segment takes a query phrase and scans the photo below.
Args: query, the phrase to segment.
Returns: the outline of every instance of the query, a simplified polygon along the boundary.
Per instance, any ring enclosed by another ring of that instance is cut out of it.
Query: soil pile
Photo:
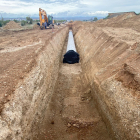
[[[120,26],[124,28],[131,28],[137,31],[140,31],[140,23],[139,25],[140,21],[140,15],[136,15],[138,16],[135,16],[123,21],[124,22],[120,23]]]
[[[140,31],[140,27],[139,29],[140,25],[139,26],[140,19],[140,15],[136,15],[132,13],[128,13],[126,14],[120,15],[116,17],[104,20],[100,20],[94,23],[94,25],[98,26],[99,27],[108,27],[123,28],[130,28],[137,31]]]
[[[16,23],[17,22],[11,21],[10,22],[6,24],[7,25],[2,28],[6,30],[11,29],[21,29],[21,26]]]
[[[33,27],[33,29],[39,29],[40,28],[39,25],[35,24]]]

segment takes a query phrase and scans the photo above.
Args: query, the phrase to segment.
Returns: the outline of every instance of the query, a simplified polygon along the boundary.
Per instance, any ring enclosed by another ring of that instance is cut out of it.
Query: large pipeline
[[[63,63],[69,63],[70,64],[79,63],[79,54],[77,53],[75,45],[72,31],[70,29],[69,34],[68,43],[66,53],[64,56]]]

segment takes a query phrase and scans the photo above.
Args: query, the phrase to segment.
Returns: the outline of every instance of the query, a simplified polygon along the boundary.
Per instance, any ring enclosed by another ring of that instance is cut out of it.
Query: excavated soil
[[[61,29],[54,29],[53,32],[49,29],[45,30],[33,30],[15,31],[17,32],[9,31],[1,32],[0,37],[1,42],[0,58],[1,67],[0,70],[0,112],[0,140],[9,140],[14,139],[18,140],[23,139],[31,139],[40,133],[40,122],[44,123],[46,112],[48,112],[47,107],[50,97],[53,92],[53,88],[58,75],[59,62],[61,54],[64,41],[66,36],[68,32],[68,27]]]
[[[103,119],[106,123],[108,129],[113,131],[109,134],[116,137],[112,139],[123,139],[127,140],[134,139],[140,139],[140,130],[139,126],[140,120],[139,114],[140,100],[140,93],[139,89],[140,85],[139,59],[140,47],[140,36],[138,21],[139,23],[139,15],[135,15],[132,17],[125,14],[120,16],[105,20],[101,20],[93,23],[88,23],[78,22],[74,23],[73,28],[77,48],[80,54],[82,70],[86,79],[85,83],[90,86],[93,97],[100,114],[102,114]],[[123,22],[126,24],[122,26]]]
[[[133,140],[131,139],[140,140],[140,119],[139,115],[140,105],[140,55],[140,40],[139,15],[128,13],[116,17],[104,20],[100,20],[96,22],[76,22],[69,24],[66,27],[62,25],[52,31],[51,29],[43,30],[36,28],[34,30],[14,31],[9,31],[7,30],[0,32],[0,106],[0,140],[72,140]],[[66,50],[69,29],[73,30],[77,50],[80,56],[80,63],[71,65],[61,63]]]
[[[111,137],[110,137],[107,129],[106,126],[98,112],[94,103],[94,102],[90,89],[84,84],[84,80],[82,74],[81,64],[63,64],[63,55],[65,54],[67,45],[67,41],[66,40],[61,60],[60,68],[59,71],[58,78],[55,85],[54,92],[51,99],[48,109],[46,121],[43,125],[42,128],[43,128],[36,140],[90,140],[111,140]]]
[[[18,82],[23,79],[24,76],[35,66],[36,62],[36,60],[35,59],[40,51],[43,50],[44,46],[51,37],[58,32],[58,30],[54,30],[54,33],[52,33],[52,30],[42,30],[44,31],[36,30],[26,30],[28,31],[10,32],[5,32],[0,34],[0,81],[0,92],[1,90],[0,99],[0,113],[3,107],[3,104],[10,100],[11,96],[15,89]]]
[[[40,26],[36,24],[33,26],[33,29],[40,29]]]
[[[13,21],[10,21],[10,22],[6,24],[3,28],[4,30],[13,29],[21,29],[22,27],[17,23]]]

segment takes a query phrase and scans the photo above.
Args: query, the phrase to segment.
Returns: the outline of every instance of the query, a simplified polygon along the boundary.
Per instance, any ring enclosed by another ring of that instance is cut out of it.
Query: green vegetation
[[[3,16],[0,21],[0,27],[4,26],[5,25],[11,21],[9,20],[5,20],[4,21]],[[19,21],[14,19],[13,22],[14,20],[17,24]]]
[[[27,24],[33,24],[33,19],[29,17],[26,17],[26,20],[22,20],[21,22],[21,26],[25,26]]]
[[[0,27],[1,27],[7,24],[10,20],[6,20],[4,21],[3,17],[0,21]]]
[[[33,19],[29,17],[26,17],[26,20],[28,24],[32,24],[33,23]]]
[[[33,19],[29,17],[26,17],[26,20],[19,21],[19,20],[14,19],[13,21],[17,23],[21,23],[21,26],[30,25],[34,23],[32,22],[39,22],[39,20],[33,21]],[[9,22],[11,21],[9,20],[5,20],[4,21],[3,16],[0,21],[0,27],[2,27],[8,23]]]
[[[97,21],[99,19],[96,17],[94,17],[93,21]]]
[[[40,20],[35,20],[35,22],[40,22]]]
[[[109,15],[104,18],[102,19],[108,19]]]
[[[54,23],[59,23],[66,22],[66,20],[54,20]]]
[[[17,23],[20,21],[14,19],[13,21]]]
[[[21,21],[21,26],[24,26],[26,23],[26,21],[24,20]]]
[[[96,17],[93,18],[95,19],[92,18],[88,20],[82,20],[86,22],[93,21],[97,21],[99,19]]]
[[[2,23],[0,21],[0,27],[2,27]]]

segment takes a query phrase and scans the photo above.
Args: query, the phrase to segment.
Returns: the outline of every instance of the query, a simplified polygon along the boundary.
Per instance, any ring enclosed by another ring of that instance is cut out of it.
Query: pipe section
[[[68,41],[66,53],[64,56],[63,61],[63,63],[69,63],[70,64],[79,63],[79,55],[76,51],[76,49],[75,45],[72,31],[70,29],[69,34],[69,36]]]

